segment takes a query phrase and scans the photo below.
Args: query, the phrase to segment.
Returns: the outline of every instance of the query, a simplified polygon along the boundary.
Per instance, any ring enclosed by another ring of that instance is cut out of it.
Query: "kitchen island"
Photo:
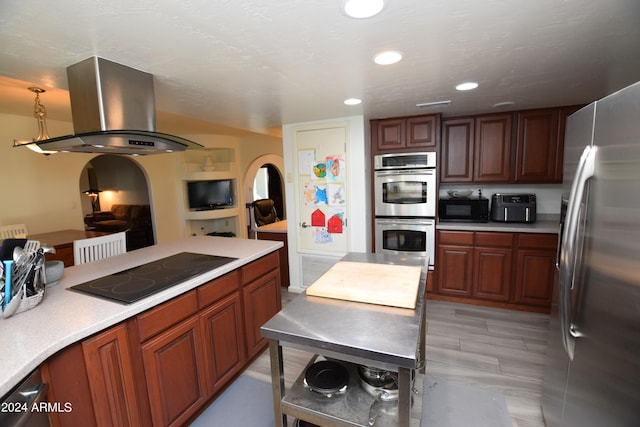
[[[245,304],[253,300],[251,293],[254,289],[261,290],[263,271],[248,269],[254,265],[270,270],[270,289],[277,285],[277,304],[279,305],[279,277],[276,251],[283,245],[279,242],[203,236],[197,236],[174,242],[147,247],[110,258],[65,269],[60,284],[47,288],[43,301],[35,308],[6,319],[0,319],[2,342],[0,349],[0,358],[3,362],[3,368],[0,372],[0,395],[4,395],[32,371],[77,343],[89,340],[98,333],[123,325],[132,330],[140,330],[140,339],[151,337],[152,333],[141,336],[149,330],[146,316],[155,309],[181,301],[195,301],[196,309],[203,310],[207,308],[205,300],[215,303],[218,297],[241,293]],[[182,252],[189,252],[237,258],[235,260],[131,304],[124,304],[67,289],[73,286]],[[248,361],[252,356],[243,344],[243,362]],[[206,286],[209,294],[197,293]],[[216,293],[221,286],[225,286],[225,292]],[[247,326],[246,331],[253,335],[251,328]],[[260,312],[256,311],[261,315],[274,315]]]
[[[305,293],[297,297],[261,328],[263,336],[269,339],[275,417],[276,426],[287,426],[286,414],[292,415],[313,423],[336,425],[368,425],[369,409],[375,399],[359,387],[356,363],[398,373],[398,394],[397,415],[380,417],[375,425],[390,425],[409,426],[411,403],[412,373],[423,366],[424,360],[426,262],[422,259],[411,261],[392,255],[349,253],[341,261],[364,263],[413,265],[422,267],[415,309],[402,308],[310,296]],[[332,358],[345,362],[350,373],[346,394],[331,402],[324,398],[317,399],[303,384],[304,371],[291,389],[285,392],[282,352],[282,346],[289,346],[313,352],[327,358]]]

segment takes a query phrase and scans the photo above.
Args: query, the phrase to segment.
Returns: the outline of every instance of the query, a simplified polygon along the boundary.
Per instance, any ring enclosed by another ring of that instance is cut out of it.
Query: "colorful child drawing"
[[[344,184],[334,184],[330,183],[327,187],[329,198],[328,204],[334,206],[340,205],[344,205],[346,200]]]
[[[326,158],[327,180],[330,182],[343,182],[344,180],[345,161],[343,156],[329,156]]]
[[[326,186],[323,186],[315,185],[315,204],[328,204],[327,190]]]
[[[326,177],[327,173],[327,167],[325,163],[323,162],[318,162],[320,163],[316,163],[313,167],[313,172],[312,176],[313,176],[318,179],[323,179]]]

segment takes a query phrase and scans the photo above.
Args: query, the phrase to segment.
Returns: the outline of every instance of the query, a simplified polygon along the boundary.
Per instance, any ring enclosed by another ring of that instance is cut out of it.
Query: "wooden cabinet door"
[[[470,182],[473,177],[473,156],[474,128],[475,122],[473,118],[444,120],[440,152],[440,182]]]
[[[547,307],[551,306],[552,289],[555,272],[555,260],[556,252],[552,249],[524,249],[520,248],[517,252],[517,258],[515,302],[521,304],[533,305]]]
[[[509,182],[511,178],[511,150],[512,114],[501,114],[499,115],[491,115],[479,117],[475,119],[475,129],[473,155],[473,181],[478,182]]]
[[[121,324],[81,343],[84,356],[87,375],[97,426],[137,426],[141,424],[139,417],[138,404],[135,392],[134,374],[131,359],[131,354],[125,324]]]
[[[497,301],[502,301],[507,302],[510,296],[512,265],[512,249],[508,248],[481,248],[474,248],[473,297]]]
[[[260,327],[265,323],[279,311],[281,306],[279,275],[279,270],[277,269],[264,274],[263,276],[248,284],[243,289],[243,295],[245,314],[245,322],[247,353],[249,359],[256,355],[266,347],[267,343],[266,339],[262,337]]]
[[[405,120],[400,118],[396,118],[392,119],[383,119],[375,121],[376,127],[376,147],[378,151],[384,151],[405,148],[406,129],[405,128]]]
[[[515,177],[515,182],[557,182],[556,172],[558,157],[562,157],[559,151],[559,109],[549,109],[529,110],[518,113],[518,129]]]
[[[439,294],[452,296],[467,297],[471,296],[472,292],[473,247],[449,245],[438,245],[438,251],[437,264],[438,271],[437,290]]]
[[[214,393],[237,373],[242,367],[246,359],[245,352],[245,346],[243,337],[244,331],[239,293],[235,292],[201,312],[202,329],[204,334],[205,356],[210,395]]]
[[[201,324],[198,316],[193,316],[142,344],[142,351],[153,424],[155,426],[167,426],[182,425],[204,404],[208,397],[205,378],[204,359],[202,344]]]
[[[419,116],[408,118],[406,120],[406,147],[410,149],[414,148],[435,149],[437,144],[437,136],[439,133],[439,116],[432,115],[428,116]]]

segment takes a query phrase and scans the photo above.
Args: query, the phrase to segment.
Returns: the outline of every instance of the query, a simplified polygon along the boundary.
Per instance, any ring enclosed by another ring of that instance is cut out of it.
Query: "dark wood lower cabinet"
[[[131,353],[129,345],[126,324],[121,324],[83,342],[82,346],[93,406],[98,426],[137,426],[141,424],[138,401],[136,395],[134,374],[131,361]]]
[[[241,339],[244,335],[240,297],[238,292],[234,292],[233,294],[203,311],[200,317],[202,324],[202,330],[204,334],[204,345],[208,384],[210,394],[214,394],[230,380],[238,372],[242,369],[246,360],[245,340]]]
[[[474,270],[472,292],[473,297],[506,302],[509,300],[511,276],[512,253],[512,249],[498,248],[476,248],[474,251]]]
[[[144,362],[153,425],[166,426],[182,425],[193,414],[198,410],[208,397],[205,379],[204,356],[202,345],[201,324],[198,316],[193,316],[153,338],[142,345],[142,354]]]
[[[514,235],[510,233],[476,232],[474,236],[474,267],[472,293],[473,297],[495,301],[508,302],[510,298],[510,294],[512,277],[512,263],[513,255]]]
[[[552,295],[552,285],[554,280],[557,242],[557,235],[541,235],[536,238],[529,235],[521,235],[519,241],[519,247],[517,252],[515,302],[519,304],[533,305],[543,307],[550,307]]]
[[[441,245],[438,250],[437,265],[438,276],[437,287],[437,292],[444,295],[467,297],[471,296],[472,277],[473,265],[473,247]]]
[[[455,300],[462,302],[536,311],[548,311],[550,307],[552,287],[554,276],[557,236],[549,234],[452,231],[439,231],[436,264],[436,286],[430,297]]]
[[[246,325],[246,337],[248,357],[252,358],[265,349],[268,344],[267,340],[261,336],[260,327],[278,312],[281,306],[280,285],[280,279],[279,275],[276,271],[272,271],[255,280],[244,286],[243,291]]]
[[[268,345],[261,336],[260,327],[281,309],[279,262],[277,253],[272,253],[184,294],[71,346],[54,355],[41,365],[42,379],[51,385],[47,398],[50,403],[70,402],[74,408],[72,412],[51,414],[53,426],[171,426],[186,425]]]

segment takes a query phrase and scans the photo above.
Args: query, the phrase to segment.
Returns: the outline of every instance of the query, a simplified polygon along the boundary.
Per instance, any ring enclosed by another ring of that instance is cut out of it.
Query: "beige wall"
[[[79,188],[82,171],[94,154],[72,153],[60,153],[47,156],[35,153],[26,148],[12,148],[13,139],[28,139],[34,137],[38,131],[33,117],[0,114],[0,177],[2,181],[2,195],[0,199],[0,225],[19,223],[25,223],[30,233],[40,233],[64,229],[82,229],[84,225],[82,209],[83,197]],[[172,153],[131,158],[141,166],[149,183],[156,231],[156,242],[161,243],[183,237],[182,210],[183,201],[181,179],[183,153]],[[239,180],[243,179],[245,170],[254,159],[268,152],[282,156],[282,144],[279,138],[255,134],[247,137],[235,137],[215,135],[180,135],[206,146],[230,138],[239,144],[238,162]],[[48,120],[49,135],[56,136],[73,133],[71,123]]]

